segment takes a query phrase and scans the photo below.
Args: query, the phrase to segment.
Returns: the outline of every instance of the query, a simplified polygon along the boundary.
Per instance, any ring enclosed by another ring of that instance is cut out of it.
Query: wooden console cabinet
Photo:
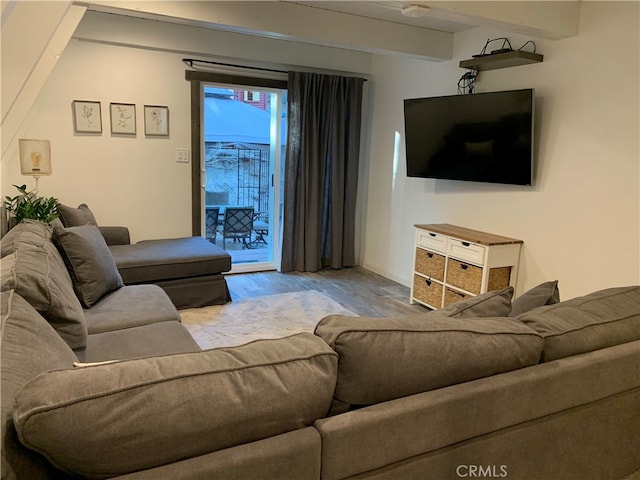
[[[493,290],[501,289],[510,285],[515,287],[522,241],[515,239],[447,224],[417,224],[416,229],[413,279],[410,300],[412,304],[417,302],[434,309],[445,307],[463,299]]]

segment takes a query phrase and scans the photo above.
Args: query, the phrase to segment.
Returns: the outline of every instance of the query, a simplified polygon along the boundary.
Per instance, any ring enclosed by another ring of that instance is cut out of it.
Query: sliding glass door
[[[232,258],[232,273],[275,269],[279,263],[280,243],[280,229],[282,210],[282,191],[286,129],[286,90],[225,83],[207,83],[202,86],[201,109],[202,113],[201,144],[201,232],[205,238],[229,252]]]

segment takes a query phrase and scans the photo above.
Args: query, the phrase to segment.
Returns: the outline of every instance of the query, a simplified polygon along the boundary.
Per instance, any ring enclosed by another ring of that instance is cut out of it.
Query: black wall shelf
[[[459,61],[459,67],[479,71],[484,71],[511,67],[535,63],[539,63],[543,61],[543,55],[520,50],[514,50],[506,52],[476,57],[471,59]]]

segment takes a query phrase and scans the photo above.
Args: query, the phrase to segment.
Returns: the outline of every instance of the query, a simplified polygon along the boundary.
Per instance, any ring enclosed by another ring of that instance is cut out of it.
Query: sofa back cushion
[[[441,316],[461,318],[475,318],[498,317],[504,317],[508,316],[511,310],[511,300],[514,292],[514,288],[510,286],[503,289],[486,292],[478,295],[469,297],[465,299],[433,312],[429,312],[429,314],[436,313]]]
[[[80,226],[89,224],[97,226],[98,224],[93,213],[89,208],[87,204],[83,203],[76,208],[61,204],[59,207],[60,219],[63,225],[66,227]]]
[[[94,305],[106,294],[123,286],[123,282],[112,255],[99,229],[94,225],[85,225],[74,227],[64,228],[56,226],[54,230],[54,240],[59,247],[71,276],[76,294],[85,308],[90,308]]]
[[[87,338],[87,328],[82,307],[74,292],[70,277],[63,260],[50,238],[50,233],[46,235],[47,228],[45,224],[37,225],[30,223],[21,222],[2,240],[9,239],[13,252],[2,259],[0,290],[14,290],[34,307],[49,322],[73,350],[80,350],[86,348]]]
[[[529,327],[538,332],[544,339],[542,359],[547,361],[592,351],[640,339],[640,286],[630,286],[605,289],[587,295],[551,305],[539,307],[516,317]]]
[[[315,332],[339,353],[338,377],[332,413],[340,413],[353,407],[369,405],[536,364],[540,357],[543,341],[537,333],[520,323],[507,318],[484,318],[472,320],[444,317],[436,311],[431,314],[396,319],[382,318],[358,318],[333,315],[320,320]]]
[[[558,285],[558,280],[552,281],[544,282],[532,288],[512,301],[510,317],[515,317],[540,306],[557,304],[560,300],[560,297]]]
[[[25,219],[5,234],[0,241],[0,257],[2,258],[14,252],[16,247],[20,243],[26,243],[34,245],[42,245],[52,240],[52,228],[46,223],[30,219]]]
[[[1,390],[2,466],[3,478],[49,478],[44,476],[38,477],[34,471],[39,463],[42,467],[44,462],[30,456],[30,452],[20,446],[16,439],[12,421],[13,402],[18,391],[39,374],[52,369],[72,368],[77,358],[68,346],[48,323],[31,305],[12,290],[1,292],[0,301],[1,321],[0,370]]]
[[[275,340],[260,340],[239,347],[215,349],[202,352],[132,360],[40,375],[26,386],[17,397],[14,418],[20,440],[30,448],[42,453],[61,469],[89,478],[103,478],[150,468],[276,435],[311,425],[317,419],[325,416],[330,406],[336,381],[337,355],[320,339],[308,332]]]

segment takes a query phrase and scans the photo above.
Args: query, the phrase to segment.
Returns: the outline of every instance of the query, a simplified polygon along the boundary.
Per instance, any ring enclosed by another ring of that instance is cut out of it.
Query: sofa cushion
[[[123,287],[107,294],[95,305],[89,309],[85,309],[85,316],[89,335],[167,321],[181,322],[180,315],[166,293],[156,285],[133,285]]]
[[[308,332],[280,339],[256,341],[239,347],[215,349],[197,353],[133,360],[40,375],[26,386],[17,396],[13,419],[20,439],[26,446],[42,453],[61,469],[90,478],[103,478],[151,468],[306,427],[327,413],[335,385],[337,356],[323,341]]]
[[[92,334],[88,336],[86,352],[79,356],[83,362],[98,362],[127,359],[195,352],[200,351],[200,348],[187,329],[180,323],[175,321],[164,322],[144,325],[123,329]]]
[[[14,290],[31,304],[49,322],[73,350],[83,349],[86,345],[87,331],[83,310],[74,292],[69,274],[59,253],[53,243],[45,237],[34,235],[30,226],[26,225],[25,232],[13,239],[14,252],[2,258],[1,279],[0,278],[1,290]],[[13,228],[19,230],[23,227],[22,223]]]
[[[115,245],[110,247],[112,253],[125,284],[131,284],[201,276],[228,272],[231,268],[231,257],[227,252],[201,237],[187,237],[174,239],[141,241],[133,245]]]
[[[34,245],[43,245],[51,240],[52,236],[52,228],[46,223],[30,219],[25,219],[13,228],[4,236],[0,242],[0,257],[4,257],[9,254],[13,253],[18,243],[26,243]]]
[[[512,308],[509,316],[514,317],[540,306],[551,305],[559,302],[560,298],[558,286],[558,281],[553,281],[545,282],[529,290],[512,301]]]
[[[432,314],[401,318],[358,318],[334,315],[322,319],[314,331],[339,353],[338,379],[332,413],[340,413],[354,406],[369,405],[528,366],[539,362],[543,341],[537,333],[524,325],[509,318],[485,318],[481,321],[444,317],[435,310]]]
[[[98,224],[93,214],[89,208],[84,202],[76,208],[65,205],[59,205],[59,209],[60,219],[65,227],[70,227],[86,225],[88,224],[97,226]]]
[[[514,290],[512,286],[499,290],[491,291],[459,301],[447,307],[437,310],[439,315],[444,316],[462,318],[507,317],[511,309],[511,300]]]
[[[84,225],[75,227],[54,229],[54,240],[59,247],[71,276],[76,294],[85,308],[89,308],[96,304],[103,295],[123,286],[122,278],[119,273],[114,260],[102,235],[95,225]]]
[[[18,391],[38,375],[48,370],[70,368],[77,359],[69,347],[48,323],[31,305],[11,289],[0,294],[1,324],[0,368],[1,394],[2,462],[1,470],[3,478],[50,478],[36,475],[36,468],[39,464],[36,458],[30,458],[29,452],[21,448],[14,436],[11,418],[14,398]]]
[[[640,286],[630,286],[605,289],[580,297],[548,306],[539,307],[516,317],[538,333],[544,338],[543,360],[547,361],[570,356],[640,339]]]

